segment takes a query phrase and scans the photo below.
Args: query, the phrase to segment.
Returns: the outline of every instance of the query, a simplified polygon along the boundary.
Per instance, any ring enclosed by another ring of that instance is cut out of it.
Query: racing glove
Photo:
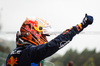
[[[77,34],[79,33],[85,28],[89,25],[93,23],[93,17],[89,15],[85,14],[85,16],[81,23],[77,25],[72,27],[71,30],[73,28]]]
[[[83,29],[84,28],[93,23],[93,17],[89,15],[85,14],[85,16],[81,24],[82,24]]]

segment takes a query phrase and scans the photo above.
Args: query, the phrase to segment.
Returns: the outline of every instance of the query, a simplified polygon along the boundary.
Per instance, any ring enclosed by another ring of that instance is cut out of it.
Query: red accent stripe
[[[76,26],[77,30],[80,31],[79,26]]]

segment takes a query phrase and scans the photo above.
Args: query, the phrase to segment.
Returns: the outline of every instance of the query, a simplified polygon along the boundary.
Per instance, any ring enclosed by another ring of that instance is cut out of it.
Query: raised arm
[[[78,34],[85,28],[89,25],[93,23],[93,17],[86,14],[82,22],[83,23],[78,24],[75,26],[71,27],[71,28],[66,30],[58,36],[50,41],[51,42],[45,43],[47,44],[40,45],[34,48],[36,50],[33,52],[37,52],[35,54],[37,55],[35,57],[39,58],[35,60],[37,60],[37,62],[38,62],[47,57],[53,54],[58,51],[58,50],[62,48],[69,43],[76,34]]]

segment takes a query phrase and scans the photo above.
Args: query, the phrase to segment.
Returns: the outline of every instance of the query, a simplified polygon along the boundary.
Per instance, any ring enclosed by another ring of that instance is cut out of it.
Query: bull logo
[[[8,61],[7,59],[7,65],[9,65],[14,66],[12,65],[18,64],[17,61],[17,56],[15,59],[12,55]]]

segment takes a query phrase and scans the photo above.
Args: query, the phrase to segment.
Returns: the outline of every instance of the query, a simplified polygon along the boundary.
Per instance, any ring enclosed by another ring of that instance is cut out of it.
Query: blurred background
[[[50,24],[54,31],[54,34],[49,37],[47,37],[49,41],[51,40],[61,33],[65,30],[75,25],[81,23],[86,13],[93,16],[94,18],[94,23],[86,28],[87,29],[83,29],[85,30],[73,38],[73,40],[66,46],[60,50],[50,57],[46,59],[45,60],[46,63],[47,61],[54,66],[67,66],[67,64],[69,61],[73,61],[75,66],[100,66],[100,62],[99,64],[100,58],[100,45],[99,47],[100,41],[100,26],[99,28],[100,22],[100,18],[99,20],[100,12],[100,1],[98,0],[0,0],[0,66],[4,66],[3,65],[5,62],[7,56],[16,46],[16,32],[20,30],[20,27],[25,19],[27,18],[25,17],[30,17],[35,16],[41,18],[45,20]],[[45,64],[44,66],[46,66]]]

